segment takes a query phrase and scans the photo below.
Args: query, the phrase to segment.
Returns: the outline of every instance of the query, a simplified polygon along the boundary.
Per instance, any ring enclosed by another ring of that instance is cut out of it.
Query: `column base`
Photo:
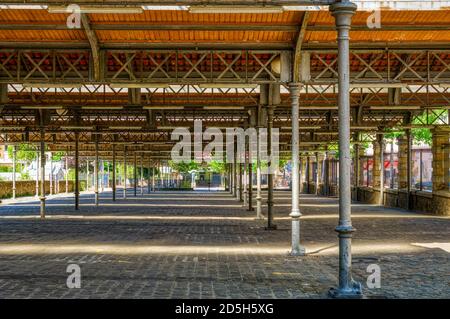
[[[267,226],[263,229],[268,230],[277,230],[277,225],[273,225],[269,226]]]
[[[247,211],[248,211],[252,212],[256,210],[253,208],[248,208]]]
[[[350,287],[346,289],[335,288],[331,288],[328,292],[328,296],[331,298],[338,299],[363,299],[364,297],[362,290],[361,284],[359,282],[353,281],[351,287]]]
[[[294,249],[289,252],[288,255],[289,256],[295,257],[300,256],[306,256],[306,251],[304,247],[302,246],[301,245],[298,249]]]

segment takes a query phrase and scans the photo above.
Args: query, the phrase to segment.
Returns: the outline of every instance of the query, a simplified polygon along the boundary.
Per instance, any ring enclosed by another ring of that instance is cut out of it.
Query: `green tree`
[[[437,122],[441,118],[448,118],[448,110],[426,110],[420,115],[415,118],[412,122],[413,125],[424,125]],[[416,142],[421,142],[427,145],[432,146],[432,134],[430,128],[415,128],[411,130],[413,138]]]
[[[21,144],[17,145],[17,149],[16,158],[19,161],[26,162],[28,163],[33,161],[36,157],[36,149],[31,146],[31,145],[22,143],[24,144]],[[8,157],[12,159],[13,158],[13,154],[14,146],[9,146],[7,152],[8,150]]]
[[[209,171],[217,173],[225,173],[226,169],[226,166],[224,162],[218,161],[212,161],[207,165],[208,171]]]
[[[188,173],[190,171],[194,170],[198,170],[200,166],[199,165],[199,164],[193,161],[188,162],[184,162],[176,163],[172,161],[169,161],[169,166],[174,170],[182,174],[184,173]]]
[[[66,152],[61,151],[59,152],[53,152],[52,155],[52,161],[61,161],[66,154]]]

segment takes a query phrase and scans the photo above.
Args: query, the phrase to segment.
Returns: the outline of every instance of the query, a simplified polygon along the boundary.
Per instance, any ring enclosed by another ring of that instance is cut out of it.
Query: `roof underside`
[[[144,142],[142,149],[158,152],[171,150],[169,128],[177,126],[192,127],[194,120],[202,120],[205,126],[225,127],[245,126],[251,112],[256,110],[260,101],[260,88],[239,90],[229,88],[201,89],[201,83],[287,84],[272,69],[271,62],[281,58],[281,54],[295,52],[297,41],[302,41],[301,49],[310,52],[310,81],[302,88],[300,105],[301,143],[318,143],[304,145],[302,150],[320,150],[322,146],[336,143],[337,118],[337,59],[335,21],[328,11],[287,11],[275,14],[207,14],[178,10],[146,10],[139,14],[87,14],[92,36],[84,29],[67,29],[66,22],[69,14],[51,13],[44,9],[0,9],[0,84],[7,85],[8,102],[0,105],[0,126],[12,128],[5,134],[0,134],[0,143],[38,142],[40,138],[38,113],[24,106],[64,105],[64,110],[47,110],[46,141],[56,149],[72,150],[75,138],[74,131],[63,127],[85,126],[79,137],[86,154],[92,154],[92,142],[98,131],[102,132],[102,149],[109,152],[112,141],[123,143]],[[351,92],[352,130],[376,131],[380,128],[392,128],[404,125],[406,116],[412,121],[425,111],[430,115],[422,125],[449,125],[448,108],[450,101],[450,63],[450,9],[435,10],[381,11],[381,29],[368,29],[366,22],[371,12],[359,11],[355,14],[351,31],[350,76],[352,82],[362,81],[407,84],[396,99],[388,88],[353,88]],[[132,102],[127,89],[113,89],[108,86],[115,82],[146,82],[175,84],[166,89],[141,89],[140,98]],[[274,128],[289,128],[291,124],[289,93],[283,86],[280,102],[274,114]],[[82,88],[57,89],[39,88],[28,90],[21,85],[27,82],[67,83],[82,82]],[[99,65],[95,65],[92,38],[97,41],[100,50]],[[289,144],[290,131],[284,129],[279,140]],[[100,80],[94,78],[96,66],[103,71]],[[161,108],[150,112],[144,108],[157,105]],[[219,110],[206,110],[203,106],[219,106]],[[82,109],[87,104],[105,109]],[[183,106],[183,110],[171,110],[168,106]],[[132,128],[114,131],[113,126]],[[169,155],[160,153],[164,159]]]
[[[101,44],[118,43],[236,43],[287,43],[294,45],[297,38],[298,28],[302,21],[305,12],[291,11],[274,14],[200,14],[174,10],[158,10],[154,11],[145,11],[140,14],[88,14],[92,26]],[[382,28],[378,30],[371,30],[366,27],[366,22],[371,12],[357,12],[353,19],[353,26],[355,30],[351,32],[351,42],[427,42],[431,41],[442,42],[450,41],[450,31],[445,32],[441,29],[450,26],[450,10],[436,10],[432,11],[383,11],[381,16]],[[56,14],[41,10],[8,9],[0,11],[0,25],[4,26],[0,34],[0,41],[55,42],[88,41],[83,30],[64,30],[68,14]],[[336,42],[333,17],[326,11],[314,11],[310,13],[304,40],[305,45],[312,44]],[[411,29],[412,26],[426,26],[419,30]],[[46,27],[42,30],[30,30],[39,26]],[[177,30],[177,26],[185,26],[185,29]],[[17,30],[4,30],[7,26]],[[230,30],[220,29],[228,26]],[[34,25],[28,29],[26,25]],[[393,27],[398,29],[388,30]]]

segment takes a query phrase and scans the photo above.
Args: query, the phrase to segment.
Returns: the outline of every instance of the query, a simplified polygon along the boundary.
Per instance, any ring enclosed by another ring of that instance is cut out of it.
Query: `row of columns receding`
[[[350,147],[350,111],[349,88],[349,31],[352,17],[356,9],[356,5],[348,1],[336,2],[330,6],[331,13],[335,19],[338,35],[338,78],[339,96],[338,100],[339,132],[339,224],[336,228],[339,240],[339,283],[337,289],[330,290],[330,295],[336,297],[361,297],[361,285],[353,280],[351,274],[351,243],[352,235],[355,230],[351,223],[351,189],[350,172],[351,168]],[[299,206],[299,195],[300,191],[299,178],[299,102],[300,84],[292,83],[289,87],[291,95],[292,113],[292,204],[290,215],[292,221],[291,256],[305,256],[305,250],[300,241],[300,221],[302,216]],[[245,179],[245,183],[249,182],[248,187],[236,187],[243,184],[242,174],[237,174],[238,170],[251,171],[252,167],[251,162],[240,165],[235,162],[229,168],[229,172],[233,172],[229,178],[229,191],[240,200],[245,200],[249,210],[253,210],[251,198],[252,194],[251,179]],[[269,137],[272,135],[273,123],[273,105],[279,104],[279,85],[262,85],[261,96],[261,105],[267,105],[267,132]],[[41,115],[40,172],[41,177],[40,192],[40,216],[45,218],[45,133],[42,116]],[[276,226],[273,220],[273,174],[268,174],[267,221],[266,230],[275,230]],[[75,209],[79,209],[79,133],[75,131]],[[262,219],[261,172],[260,161],[257,159],[257,174],[256,215],[258,219]],[[98,186],[98,139],[96,139],[96,152],[94,170],[95,180],[95,204],[99,205]],[[113,175],[112,192],[114,201],[116,196],[115,181],[115,167],[116,163],[115,148],[113,143],[113,152],[112,169]],[[271,148],[271,138],[268,139],[269,159]],[[124,161],[124,176],[126,176],[126,155]],[[124,187],[124,198],[126,198],[126,184]],[[261,122],[257,121],[256,125],[261,126]],[[243,188],[247,192],[244,197]]]

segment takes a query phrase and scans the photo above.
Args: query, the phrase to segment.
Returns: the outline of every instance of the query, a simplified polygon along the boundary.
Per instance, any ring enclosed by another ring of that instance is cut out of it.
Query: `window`
[[[412,170],[411,174],[412,182],[412,188],[422,191],[432,191],[432,164],[433,158],[431,148],[427,147],[421,147],[412,150]]]

